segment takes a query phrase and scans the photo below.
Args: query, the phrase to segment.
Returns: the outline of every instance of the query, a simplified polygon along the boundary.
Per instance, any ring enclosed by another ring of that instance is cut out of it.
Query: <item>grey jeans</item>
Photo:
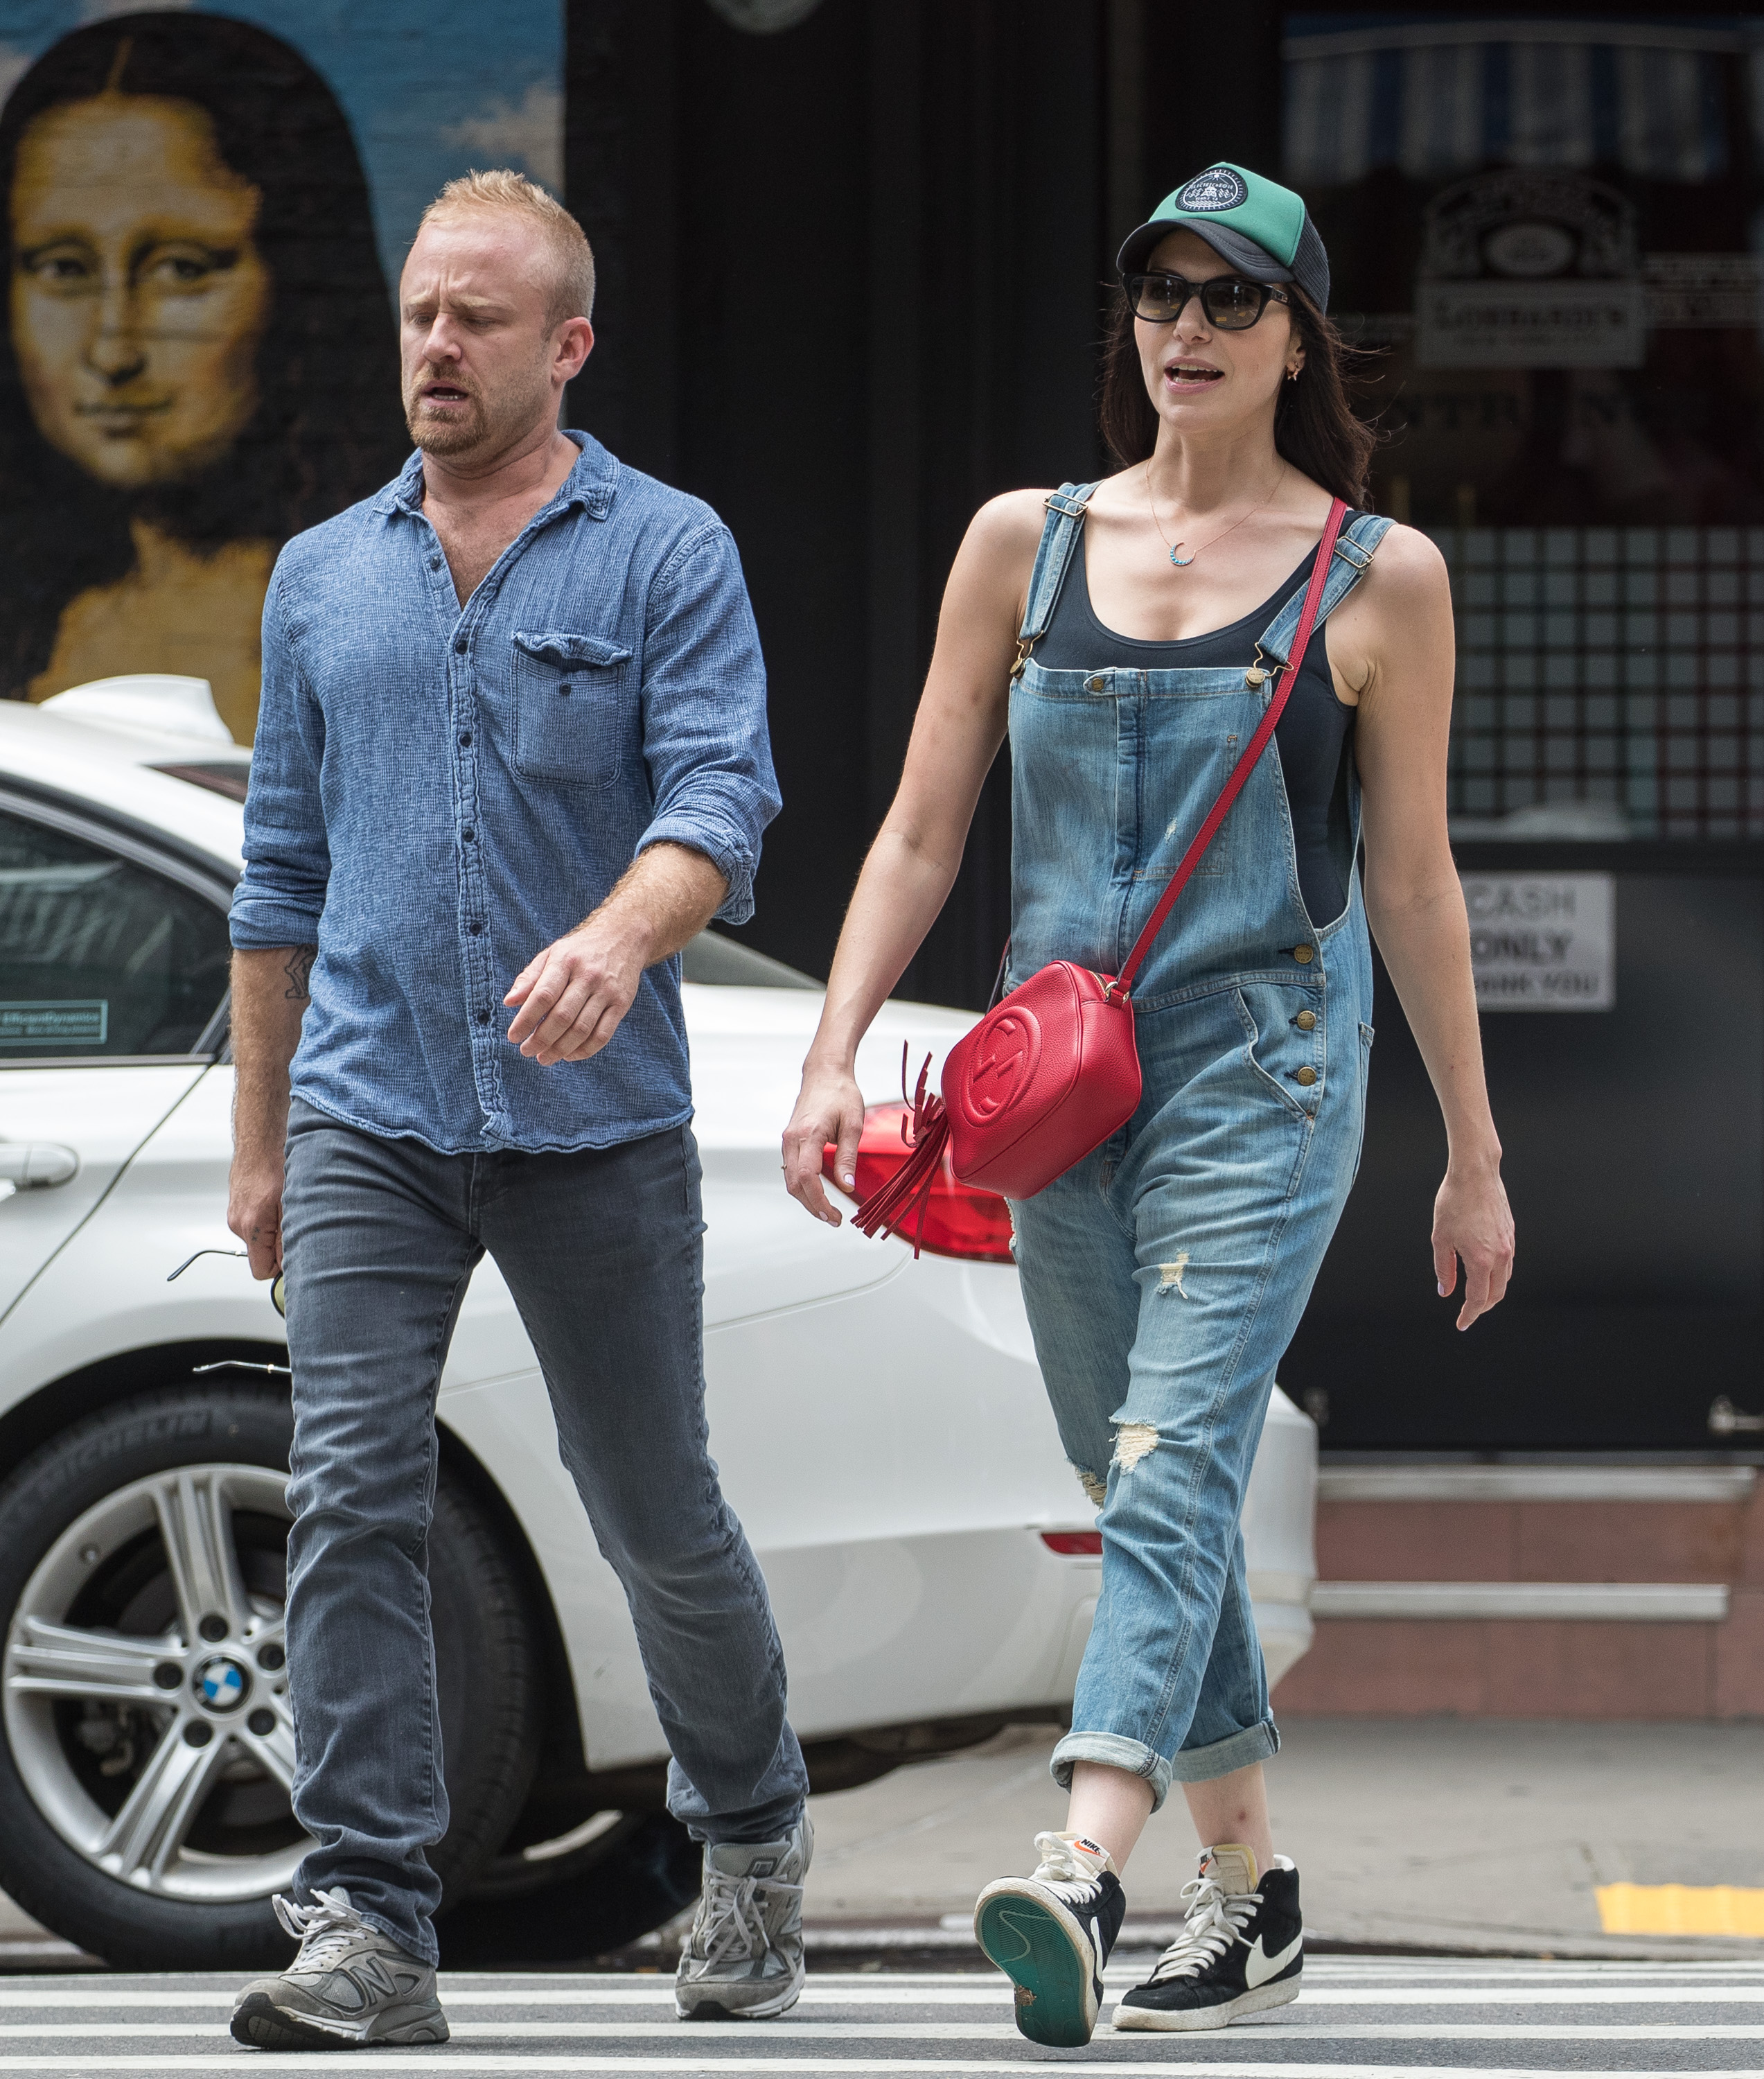
[[[438,1456],[433,1412],[438,1383],[470,1272],[487,1249],[501,1270],[537,1353],[552,1402],[561,1448],[601,1549],[625,1586],[653,1700],[671,1749],[669,1808],[701,1841],[765,1841],[784,1836],[800,1816],[808,1784],[799,1746],[787,1720],[784,1661],[763,1580],[708,1455],[702,1372],[700,1172],[694,1140],[684,1126],[601,1151],[439,1155],[417,1141],[365,1134],[296,1099],[291,1110],[282,1232],[295,1410],[286,1639],[298,1747],[293,1809],[316,1843],[298,1875],[303,1893],[343,1885],[363,1916],[418,1956],[434,1961],[440,1886],[424,1856],[447,1826],[425,1556]]]

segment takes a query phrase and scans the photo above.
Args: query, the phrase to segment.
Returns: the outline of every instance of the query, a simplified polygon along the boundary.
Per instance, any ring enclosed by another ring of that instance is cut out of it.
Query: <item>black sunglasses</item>
[[[1198,283],[1168,272],[1126,275],[1122,286],[1135,316],[1160,324],[1175,323],[1192,299],[1198,295],[1206,321],[1218,329],[1232,331],[1251,328],[1259,321],[1270,301],[1287,303],[1290,300],[1280,289],[1236,275],[1223,275]]]

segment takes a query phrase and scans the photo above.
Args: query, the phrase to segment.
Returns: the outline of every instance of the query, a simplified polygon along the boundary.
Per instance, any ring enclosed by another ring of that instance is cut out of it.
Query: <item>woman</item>
[[[1239,1511],[1276,1368],[1297,1325],[1358,1164],[1371,1027],[1370,922],[1444,1113],[1449,1152],[1432,1237],[1440,1295],[1466,1274],[1461,1329],[1500,1299],[1514,1246],[1482,1073],[1465,912],[1447,839],[1444,784],[1454,660],[1450,600],[1443,561],[1425,537],[1364,513],[1350,516],[1278,730],[1154,945],[1134,990],[1145,1094],[1127,1127],[1012,1213],[1024,1299],[1066,1451],[1101,1516],[1104,1588],[1053,1775],[1071,1793],[1064,1830],[1038,1834],[1035,1873],[988,1886],[976,1911],[981,1946],[1016,1981],[1018,2026],[1045,2043],[1088,2041],[1125,1904],[1120,1880],[1146,1819],[1179,1780],[1205,1848],[1183,1935],[1115,2011],[1118,2028],[1210,2028],[1297,1996],[1301,1958],[1297,1870],[1273,1848],[1260,1764],[1278,1749],[1244,1571]],[[956,557],[900,790],[858,882],[784,1144],[788,1186],[812,1213],[838,1224],[820,1183],[824,1144],[849,1190],[863,1115],[855,1048],[947,897],[980,786],[1009,726],[1014,766],[1013,986],[1057,958],[1115,974],[1274,690],[1261,660],[1290,642],[1333,496],[1361,501],[1372,437],[1346,405],[1323,249],[1299,197],[1242,168],[1214,166],[1170,196],[1121,249],[1123,293],[1107,356],[1102,425],[1123,468],[1097,487],[1006,494],[981,508]]]
[[[394,323],[377,255],[365,181],[345,119],[324,82],[293,50],[261,29],[215,17],[171,11],[114,17],[63,38],[22,77],[0,117],[0,191],[6,198],[12,253],[8,322],[0,346],[0,546],[10,603],[0,644],[0,688],[14,697],[44,698],[68,685],[121,671],[171,671],[208,678],[233,734],[249,742],[256,722],[261,609],[275,553],[288,537],[370,492],[396,472],[403,454]]]

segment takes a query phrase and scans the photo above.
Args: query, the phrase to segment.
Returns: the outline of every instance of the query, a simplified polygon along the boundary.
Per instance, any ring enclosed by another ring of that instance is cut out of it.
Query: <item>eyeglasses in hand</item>
[[[173,1282],[203,1256],[210,1255],[249,1258],[249,1251],[209,1248],[198,1250],[186,1258],[167,1276],[166,1282]],[[278,1314],[286,1315],[284,1278],[279,1274],[271,1284],[270,1295]]]

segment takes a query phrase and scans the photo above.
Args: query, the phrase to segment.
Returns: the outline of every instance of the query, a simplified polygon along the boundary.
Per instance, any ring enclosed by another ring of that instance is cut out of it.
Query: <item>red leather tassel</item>
[[[905,1086],[907,1048],[903,1044],[902,1094],[911,1111],[910,1132],[905,1119],[902,1123],[902,1140],[912,1152],[889,1180],[861,1203],[853,1217],[854,1225],[867,1236],[905,1233],[910,1219],[915,1260],[920,1253],[924,1211],[945,1151],[950,1130],[947,1115],[940,1095],[926,1089],[931,1055],[927,1055],[912,1098],[907,1098]]]

